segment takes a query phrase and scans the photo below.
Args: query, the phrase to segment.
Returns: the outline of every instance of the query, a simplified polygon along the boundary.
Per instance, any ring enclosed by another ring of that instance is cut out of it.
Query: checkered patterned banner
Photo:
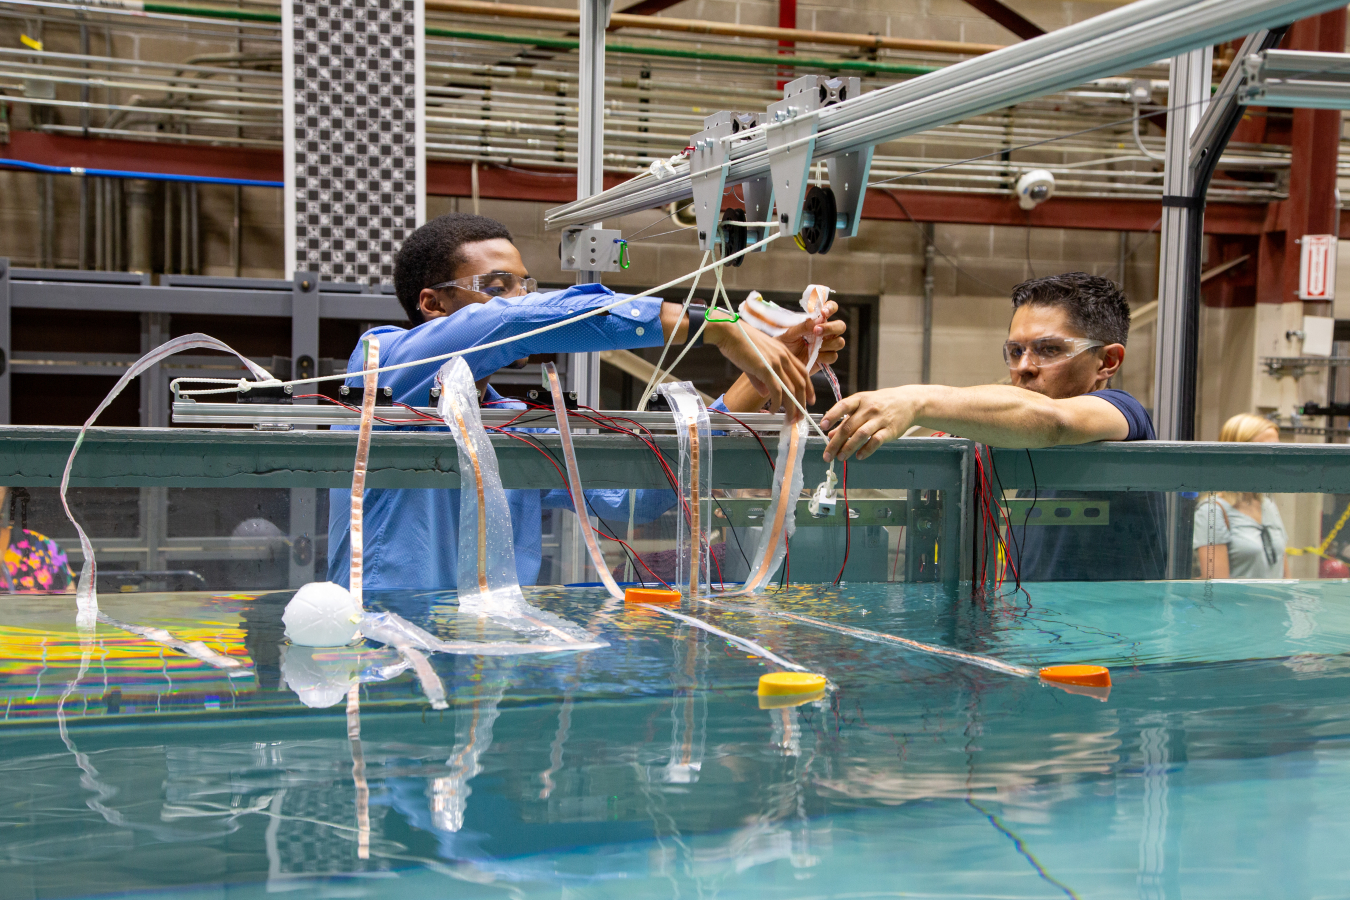
[[[324,280],[370,283],[392,282],[394,254],[406,235],[425,219],[425,170],[423,92],[423,8],[421,0],[286,0],[284,32],[287,271],[317,271]]]

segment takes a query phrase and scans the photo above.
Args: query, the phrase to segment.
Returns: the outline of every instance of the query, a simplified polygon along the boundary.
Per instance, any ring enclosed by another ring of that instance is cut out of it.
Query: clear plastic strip
[[[711,433],[707,411],[697,391],[689,381],[661,385],[660,390],[670,403],[679,445],[678,484],[681,505],[687,510],[687,519],[682,515],[677,520],[677,583],[686,585],[690,596],[698,596],[702,582],[710,582],[710,516],[704,506],[711,496]]]
[[[753,654],[791,671],[808,673],[810,670],[778,655],[754,642],[725,631],[702,620],[659,606],[648,604],[638,604],[642,607],[678,620],[684,623],[720,637]]]
[[[63,472],[60,490],[60,497],[64,511],[77,531],[84,559],[76,593],[77,613],[77,628],[88,629],[94,627],[98,617],[98,605],[96,581],[96,563],[92,545],[87,535],[71,511],[67,496],[70,477],[74,461],[88,430],[102,413],[135,377],[167,357],[182,351],[192,349],[212,349],[232,354],[242,362],[247,370],[262,382],[275,381],[271,374],[221,341],[201,333],[193,333],[173,339],[146,354],[127,370],[86,421],[79,431]]]
[[[565,642],[558,644],[537,642],[525,643],[454,641],[443,641],[394,613],[365,613],[358,626],[363,636],[400,650],[410,647],[428,652],[438,652],[463,655],[489,655],[498,656],[600,649],[609,645],[588,635],[589,640],[583,641],[556,629],[550,629],[551,633],[559,634]]]
[[[130,624],[119,621],[100,611],[96,620],[179,651],[193,658],[219,669],[226,670],[231,677],[247,674],[250,668],[240,661],[217,652],[201,641],[186,642],[175,637],[165,629]]]
[[[548,381],[558,425],[572,500],[578,523],[592,561],[603,584],[612,597],[621,600],[625,593],[617,584],[609,571],[588,517],[584,491],[581,483],[561,384],[554,363],[544,363],[544,371]]]
[[[451,427],[457,428],[462,439],[461,444],[468,453],[473,471],[476,491],[477,515],[476,519],[477,529],[476,577],[480,592],[485,595],[491,593],[487,576],[487,508],[483,473],[474,439],[465,421],[465,415],[453,390],[443,387],[442,396],[454,419],[454,423]],[[451,424],[446,416],[447,425]]]
[[[794,613],[757,606],[743,607],[704,600],[705,604],[721,609],[745,612],[783,619],[851,636],[862,640],[904,647],[911,650],[944,657],[1017,677],[1029,678],[1039,676],[1037,671],[990,657],[927,644],[876,631],[837,624]]]
[[[363,570],[363,501],[378,384],[379,352],[379,338],[371,335],[362,339],[364,379],[363,398],[356,453],[353,470],[350,509],[350,564],[349,577],[350,593],[358,608],[363,608],[362,574]]]
[[[806,420],[799,419],[796,423],[784,427],[780,434],[778,456],[774,477],[771,505],[753,560],[752,573],[738,594],[752,593],[761,589],[781,563],[786,553],[787,541],[795,529],[796,501],[803,484],[802,466],[806,445]]]
[[[444,684],[425,656],[419,649],[404,645],[396,647],[403,656],[410,661],[425,694],[433,709],[442,710],[448,708]]]

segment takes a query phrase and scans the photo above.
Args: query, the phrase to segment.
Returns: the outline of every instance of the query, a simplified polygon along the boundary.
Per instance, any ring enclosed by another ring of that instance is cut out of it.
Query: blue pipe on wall
[[[229,186],[283,188],[285,182],[206,176],[183,175],[147,172],[45,165],[27,161],[8,158],[0,158],[0,166],[9,166],[37,173],[136,179],[156,181],[224,185]]]

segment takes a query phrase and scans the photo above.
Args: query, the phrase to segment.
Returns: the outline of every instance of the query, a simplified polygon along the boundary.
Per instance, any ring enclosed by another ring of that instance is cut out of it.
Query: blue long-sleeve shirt
[[[367,489],[364,496],[364,587],[369,590],[443,590],[457,587],[459,489]],[[379,336],[381,366],[422,359],[510,337],[614,302],[620,296],[599,285],[581,285],[564,291],[494,299],[408,329],[385,325],[367,333]],[[490,375],[511,362],[537,353],[579,352],[659,346],[663,341],[659,299],[641,297],[612,311],[535,336],[513,340],[503,346],[464,355],[476,381]],[[536,583],[542,560],[541,512],[547,508],[573,508],[567,490],[516,490],[506,490],[512,521],[517,574],[522,586]],[[350,561],[350,490],[330,490],[328,580],[348,586]],[[395,400],[412,405],[425,405],[440,361],[380,374],[380,385],[392,387]],[[628,520],[628,490],[587,490],[588,503],[601,518]],[[634,520],[640,523],[651,521],[675,504],[673,492],[658,490],[635,491]],[[359,344],[348,363],[349,383],[358,386],[363,362]],[[489,386],[483,399],[495,408],[524,408],[523,404],[505,401]],[[414,430],[449,431],[443,427],[407,426]]]

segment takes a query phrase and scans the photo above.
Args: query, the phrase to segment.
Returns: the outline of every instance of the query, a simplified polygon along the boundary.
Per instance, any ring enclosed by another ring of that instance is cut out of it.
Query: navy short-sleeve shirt
[[[1045,500],[1076,498],[1105,500],[1108,504],[1108,525],[1055,526],[1030,524],[1031,518],[1013,517],[1010,549],[1016,559],[1020,557],[1019,574],[1022,581],[1081,581],[1156,580],[1166,577],[1164,530],[1165,526],[1165,502],[1162,493],[1133,491],[1092,492],[1043,490],[1035,491],[1019,490],[1018,497]],[[1131,394],[1119,389],[1107,389],[1086,394],[1106,400],[1120,411],[1130,425],[1126,441],[1157,439],[1149,413]],[[1044,508],[1039,502],[1034,505],[1048,515],[1049,503]]]

